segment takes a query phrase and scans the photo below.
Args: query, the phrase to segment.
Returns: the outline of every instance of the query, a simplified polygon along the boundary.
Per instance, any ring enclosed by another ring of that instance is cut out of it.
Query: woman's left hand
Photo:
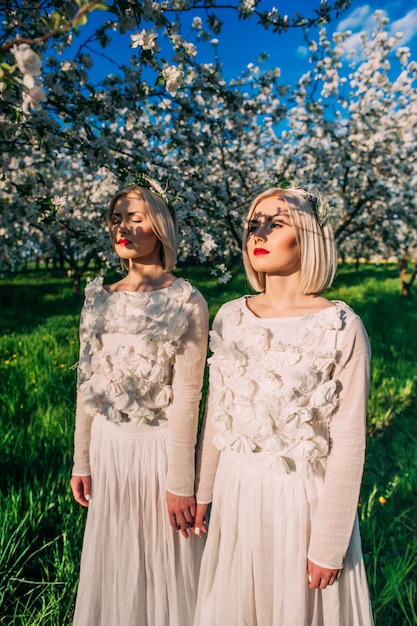
[[[194,523],[196,512],[196,502],[194,496],[180,496],[167,491],[166,492],[166,499],[170,523],[173,528],[178,531],[180,530],[182,535],[186,538],[188,538],[187,528],[191,528],[194,527]]]
[[[314,563],[308,559],[307,563],[308,581],[308,585],[309,589],[325,589],[328,585],[332,585],[336,582],[340,580],[343,570],[341,569],[329,569],[318,565]]]

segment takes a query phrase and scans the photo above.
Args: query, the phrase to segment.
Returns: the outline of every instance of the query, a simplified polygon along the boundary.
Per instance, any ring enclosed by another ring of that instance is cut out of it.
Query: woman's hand
[[[329,585],[333,585],[333,583],[338,581],[341,578],[343,570],[341,569],[331,569],[325,568],[314,563],[308,559],[307,564],[308,578],[309,582],[308,585],[309,589],[325,589]]]
[[[166,492],[166,499],[170,523],[173,528],[178,531],[186,538],[188,538],[187,528],[192,528],[194,525],[194,520],[196,513],[196,505],[194,496],[180,496],[167,491]]]
[[[192,527],[192,532],[198,536],[202,537],[202,533],[207,533],[207,520],[205,516],[208,506],[208,504],[197,504],[196,508],[195,523],[193,529]]]
[[[91,495],[91,476],[72,476],[70,480],[70,484],[72,491],[74,499],[80,504],[85,507],[89,507],[89,502]]]

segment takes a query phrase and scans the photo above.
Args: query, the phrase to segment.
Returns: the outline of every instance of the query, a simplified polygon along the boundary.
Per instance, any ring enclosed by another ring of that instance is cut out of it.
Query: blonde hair
[[[318,196],[297,188],[291,189],[271,188],[258,195],[251,204],[246,220],[242,243],[243,262],[249,283],[255,291],[261,292],[265,291],[266,279],[265,273],[255,271],[251,265],[247,251],[248,223],[259,203],[266,198],[277,197],[286,203],[292,225],[295,229],[300,258],[301,290],[303,294],[315,294],[323,291],[331,286],[337,269],[337,252],[333,230],[327,219],[330,212],[330,208],[327,202]],[[319,200],[321,215],[316,214],[317,207],[313,202]],[[318,223],[323,219],[323,223]]]
[[[110,233],[112,226],[112,217],[115,206],[118,200],[129,195],[134,196],[144,202],[147,212],[147,216],[150,222],[153,231],[161,243],[160,254],[161,263],[164,271],[171,271],[175,266],[177,257],[178,239],[178,229],[175,214],[172,215],[167,205],[160,196],[148,189],[138,186],[134,186],[120,190],[114,196],[110,202],[108,213],[108,225]],[[127,259],[122,259],[121,262],[125,269],[128,269],[129,264]]]

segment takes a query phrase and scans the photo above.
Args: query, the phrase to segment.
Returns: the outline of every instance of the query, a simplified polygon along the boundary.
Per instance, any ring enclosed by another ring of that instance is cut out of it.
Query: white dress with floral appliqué
[[[183,279],[176,279],[169,288],[144,293],[108,292],[99,277],[87,285],[80,326],[80,351],[73,475],[92,475],[92,488],[83,543],[80,575],[74,619],[74,626],[191,626],[193,619],[203,543],[193,535],[186,539],[169,525],[166,503],[166,489],[183,496],[194,495],[194,451],[207,342],[207,305],[199,292]]]
[[[207,413],[198,457],[197,498],[200,503],[213,501],[201,571],[195,626],[369,626],[373,623],[356,514],[364,460],[370,352],[366,333],[358,316],[344,302],[337,302],[317,313],[302,317],[263,319],[257,317],[249,310],[246,297],[224,304],[216,317],[211,335],[210,388]],[[344,568],[341,580],[323,590],[308,590],[307,558],[319,565],[330,568]]]

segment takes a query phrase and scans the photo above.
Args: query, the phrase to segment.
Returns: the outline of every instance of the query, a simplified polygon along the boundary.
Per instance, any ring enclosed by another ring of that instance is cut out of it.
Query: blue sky
[[[267,52],[271,56],[266,65],[280,66],[284,82],[291,82],[309,69],[308,54],[301,30],[296,29],[279,35],[270,33],[250,22],[242,22],[229,18],[225,22],[219,44],[219,56],[224,64],[227,77],[240,73],[251,62],[256,62],[260,53]],[[384,0],[365,2],[358,0],[353,0],[351,8],[330,24],[331,30],[352,30],[352,35],[346,45],[355,48],[361,31],[371,32],[374,24],[373,15],[376,10],[382,10],[390,20],[390,28],[393,34],[400,31],[405,34],[399,45],[411,47],[411,58],[417,60],[417,6],[412,7],[409,0]],[[282,14],[298,11],[302,14],[311,14],[312,0],[291,1],[277,0],[274,2],[265,2],[266,6],[277,6]]]
[[[221,11],[219,15],[224,24],[217,48],[219,59],[223,63],[225,76],[229,79],[240,74],[251,62],[256,63],[260,53],[269,53],[269,60],[265,62],[265,66],[281,67],[282,82],[293,84],[305,72],[309,70],[308,53],[301,29],[293,29],[286,33],[277,34],[267,31],[252,18],[246,21],[238,20],[234,11]],[[353,0],[350,9],[330,24],[330,30],[352,30],[352,35],[347,45],[354,47],[361,31],[371,32],[373,27],[373,13],[377,10],[382,10],[389,19],[392,34],[400,31],[405,35],[399,45],[411,47],[411,59],[417,60],[417,7],[412,7],[409,0],[374,0],[366,2],[359,0]],[[281,14],[291,15],[297,11],[304,15],[312,15],[312,7],[318,7],[318,0],[263,0],[260,8],[269,9],[276,5]],[[104,50],[104,55],[119,62],[127,62],[134,51],[130,47],[130,37],[113,37],[112,44]],[[116,71],[114,65],[102,58],[98,63],[95,59],[93,74],[97,77]],[[97,19],[101,22],[103,13],[99,11],[90,17],[88,24],[80,29],[81,39],[93,31]],[[197,60],[201,62],[213,61],[215,48],[207,44],[199,50]],[[76,38],[72,50],[77,50],[79,43]],[[96,51],[103,52],[98,44],[95,44]],[[196,10],[187,20],[200,13]],[[188,35],[186,28],[183,34]]]

